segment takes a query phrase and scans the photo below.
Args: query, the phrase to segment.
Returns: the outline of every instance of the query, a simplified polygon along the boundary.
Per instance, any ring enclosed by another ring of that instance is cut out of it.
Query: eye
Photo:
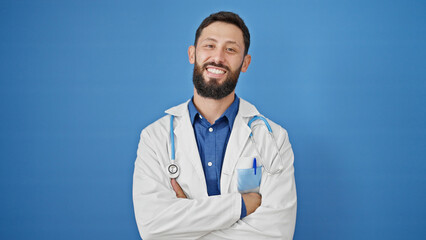
[[[204,48],[214,48],[214,45],[210,44],[208,44],[204,46],[206,47]]]
[[[236,50],[232,48],[227,48],[226,50],[230,52],[236,52]]]

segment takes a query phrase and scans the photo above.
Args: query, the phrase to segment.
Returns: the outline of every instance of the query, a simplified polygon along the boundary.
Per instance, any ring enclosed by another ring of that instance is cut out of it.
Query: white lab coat
[[[142,131],[135,163],[133,186],[133,200],[136,219],[140,235],[144,239],[292,239],[295,226],[297,201],[295,184],[293,163],[294,157],[287,133],[283,128],[269,120],[283,161],[277,156],[273,157],[272,152],[277,153],[276,147],[266,146],[261,143],[270,141],[264,137],[271,139],[267,130],[255,125],[265,124],[261,121],[255,121],[250,129],[247,124],[252,117],[260,114],[254,106],[240,98],[239,112],[236,117],[229,140],[224,158],[220,182],[221,195],[208,197],[206,183],[193,129],[190,119],[187,102],[167,110],[168,114],[150,125]],[[262,160],[261,164],[270,166],[273,171],[280,167],[284,169],[278,174],[268,174],[263,167],[259,192],[262,196],[261,206],[253,213],[240,220],[241,208],[241,195],[238,191],[237,182],[237,169],[244,169],[252,167],[254,157]],[[188,198],[186,199],[177,198],[172,188],[167,172],[166,167],[170,162],[171,149],[170,138],[170,115],[174,115],[175,153],[177,163],[180,167],[180,174],[177,180]],[[252,130],[257,129],[254,134],[256,141],[256,146],[248,139]],[[261,150],[256,152],[256,147]]]

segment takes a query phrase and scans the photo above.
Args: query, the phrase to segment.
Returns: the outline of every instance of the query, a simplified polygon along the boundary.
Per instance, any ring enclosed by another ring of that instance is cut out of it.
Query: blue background
[[[239,96],[255,104],[261,112],[288,130],[295,154],[295,172],[298,194],[298,210],[295,239],[426,239],[426,233],[426,76],[426,1],[217,1],[213,2],[185,1],[0,1],[0,18],[0,239],[139,239],[133,212],[131,193],[133,167],[140,130],[163,115],[164,110],[192,97],[192,67],[187,60],[187,47],[193,43],[196,28],[208,14],[221,10],[236,11],[246,22],[252,34],[252,62],[247,73],[242,74],[237,89]]]

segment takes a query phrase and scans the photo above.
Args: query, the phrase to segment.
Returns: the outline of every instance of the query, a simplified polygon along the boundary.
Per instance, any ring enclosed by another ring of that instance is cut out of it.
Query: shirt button
[[[212,166],[212,162],[208,162],[208,166]]]
[[[199,115],[199,118],[202,119],[202,117],[203,116]]]
[[[213,132],[213,128],[210,127],[209,130],[209,132]]]

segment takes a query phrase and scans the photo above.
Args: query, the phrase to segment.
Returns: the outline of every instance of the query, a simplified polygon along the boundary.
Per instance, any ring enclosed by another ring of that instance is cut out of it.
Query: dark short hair
[[[203,21],[198,28],[196,32],[194,45],[196,46],[199,38],[201,34],[202,30],[211,24],[218,21],[227,23],[232,24],[240,28],[243,34],[245,49],[245,56],[248,52],[248,51],[250,44],[250,34],[248,29],[243,20],[236,14],[232,12],[221,11],[216,13],[212,14],[203,20]]]

